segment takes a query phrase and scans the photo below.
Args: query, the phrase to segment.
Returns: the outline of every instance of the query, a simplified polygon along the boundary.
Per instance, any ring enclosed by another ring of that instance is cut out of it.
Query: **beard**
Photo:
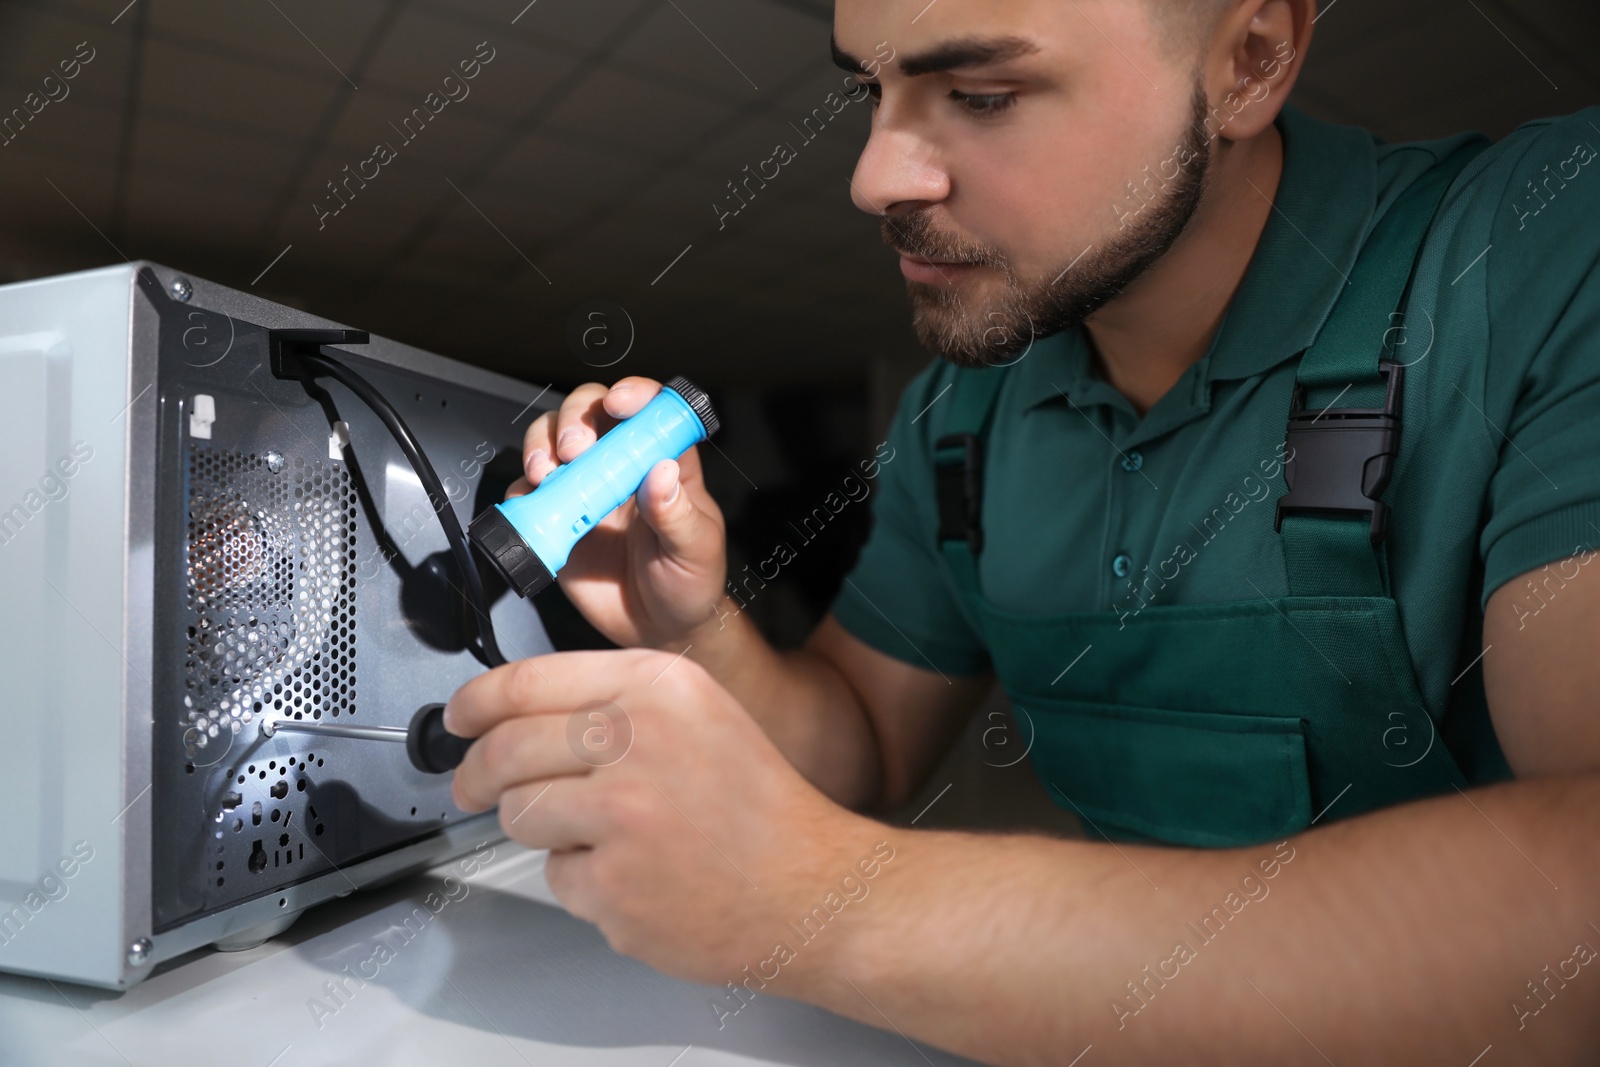
[[[998,250],[937,232],[926,208],[899,218],[884,217],[881,224],[884,242],[898,251],[936,262],[978,265],[999,270],[1005,286],[999,297],[969,305],[955,288],[907,281],[915,331],[922,345],[958,366],[1005,366],[1030,347],[1034,339],[1077,327],[1117,296],[1164,255],[1187,228],[1200,204],[1210,163],[1210,139],[1204,134],[1209,105],[1203,86],[1196,79],[1190,116],[1176,160],[1189,156],[1171,179],[1161,178],[1167,187],[1138,209],[1135,222],[1124,217],[1118,235],[1034,281],[1019,278]]]

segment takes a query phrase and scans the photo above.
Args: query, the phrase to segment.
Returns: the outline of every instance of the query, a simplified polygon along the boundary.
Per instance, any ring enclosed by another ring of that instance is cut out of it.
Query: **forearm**
[[[878,745],[862,702],[837,669],[823,657],[804,649],[787,652],[776,651],[745,616],[731,611],[702,626],[689,640],[688,656],[707,669],[747,710],[789,760],[813,784],[841,806],[857,809],[876,802],[880,794],[881,773]]]
[[[802,965],[784,994],[984,1060],[1004,1064],[1066,1064],[1092,1043],[1092,1063],[1469,1063],[1492,1043],[1497,1063],[1591,1063],[1600,1039],[1600,962],[1588,947],[1600,944],[1600,777],[1521,782],[1396,808],[1304,833],[1275,853],[1274,845],[1213,852],[1008,837],[884,830],[898,852],[867,899],[847,910],[814,948],[797,949]]]

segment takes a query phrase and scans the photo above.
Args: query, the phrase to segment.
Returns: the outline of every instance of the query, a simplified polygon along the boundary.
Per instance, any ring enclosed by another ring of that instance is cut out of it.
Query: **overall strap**
[[[982,509],[985,446],[997,398],[1007,367],[956,368],[948,387],[950,394],[940,423],[942,431],[934,447],[935,486],[939,523],[937,538],[940,549],[958,583],[972,596],[978,595],[976,559],[983,546]]]
[[[1398,316],[1403,316],[1421,247],[1450,183],[1489,142],[1479,139],[1466,143],[1407,189],[1377,225],[1360,253],[1344,291],[1312,346],[1301,355],[1291,406],[1284,471],[1288,492],[1278,500],[1276,521],[1285,554],[1291,596],[1389,596],[1386,558],[1382,545],[1388,531],[1389,508],[1380,498],[1388,483],[1400,442],[1404,365],[1383,359],[1383,342]]]

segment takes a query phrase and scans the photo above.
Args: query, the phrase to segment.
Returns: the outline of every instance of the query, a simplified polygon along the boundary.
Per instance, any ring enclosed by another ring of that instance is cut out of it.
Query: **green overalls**
[[[1405,307],[1421,243],[1449,184],[1487,142],[1470,142],[1406,191],[1377,225],[1350,275],[1350,283],[1313,345],[1300,356],[1295,396],[1283,398],[1290,413],[1284,476],[1290,491],[1278,501],[1277,523],[1286,555],[1290,596],[1223,603],[1149,606],[1134,615],[1086,612],[1044,617],[1003,612],[985,601],[978,587],[984,444],[1005,368],[959,370],[935,438],[942,566],[1012,702],[1035,769],[1057,804],[1079,814],[1091,836],[1213,847],[1279,840],[1320,820],[1346,817],[1467,785],[1419,694],[1390,586],[1384,546],[1388,509],[1381,499],[1398,446],[1404,367],[1381,360],[1384,330]]]

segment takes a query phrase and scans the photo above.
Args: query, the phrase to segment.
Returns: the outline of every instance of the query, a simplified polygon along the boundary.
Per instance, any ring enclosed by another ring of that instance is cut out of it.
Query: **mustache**
[[[903,255],[936,262],[967,265],[1004,266],[1004,258],[997,252],[980,244],[940,232],[934,226],[928,210],[924,209],[897,218],[886,216],[880,222],[881,236],[886,245]]]

